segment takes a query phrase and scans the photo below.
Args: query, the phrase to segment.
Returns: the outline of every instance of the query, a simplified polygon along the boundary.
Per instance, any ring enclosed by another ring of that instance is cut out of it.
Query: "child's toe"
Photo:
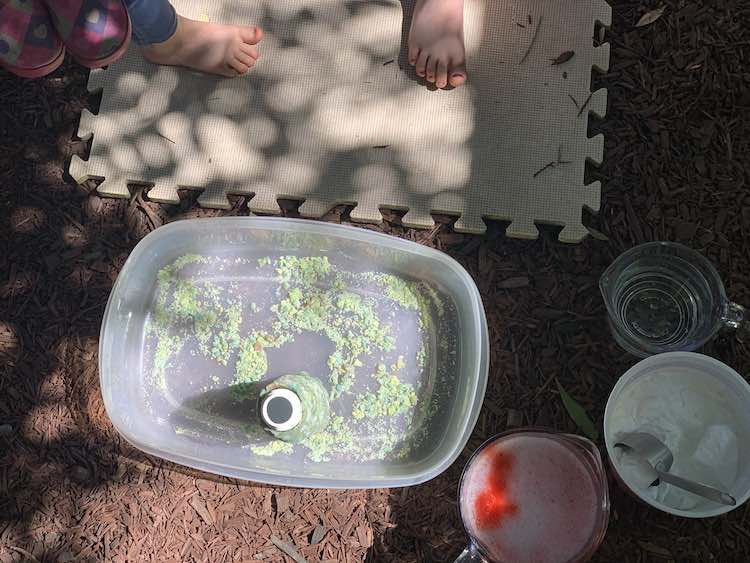
[[[255,64],[256,60],[248,54],[241,52],[235,54],[236,60],[241,63],[245,65],[249,68]]]
[[[446,62],[442,60],[440,60],[437,66],[436,76],[435,83],[438,88],[445,88],[448,83],[448,66]]]
[[[239,75],[246,74],[250,70],[250,66],[236,59],[231,61],[228,66],[232,69],[236,71]]]
[[[434,83],[436,78],[437,66],[438,62],[438,58],[434,56],[431,56],[428,61],[426,68],[426,78],[428,82]]]
[[[408,59],[410,65],[414,66],[417,62],[420,54],[420,50],[419,48],[414,46],[410,46],[409,48]]]
[[[260,53],[258,47],[244,43],[239,45],[239,51],[251,57],[256,60],[260,57]]]
[[[465,83],[467,79],[467,74],[465,64],[461,63],[462,64],[455,64],[451,65],[450,71],[450,75],[448,80],[450,85],[454,87],[457,87]]]
[[[263,35],[262,29],[256,26],[250,26],[248,27],[244,27],[240,29],[240,36],[244,42],[252,45],[256,44],[262,39]]]
[[[466,82],[467,78],[465,74],[453,72],[449,80],[451,86],[457,87],[462,85]]]
[[[416,67],[416,74],[421,77],[425,76],[426,69],[426,65],[428,60],[428,55],[425,51],[421,51],[417,60]]]

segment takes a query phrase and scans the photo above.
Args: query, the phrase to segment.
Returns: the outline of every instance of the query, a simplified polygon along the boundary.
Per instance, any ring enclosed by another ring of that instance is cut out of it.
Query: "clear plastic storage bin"
[[[114,285],[105,314],[100,341],[100,379],[106,409],[116,429],[140,450],[184,465],[222,475],[278,485],[335,488],[399,487],[422,483],[441,473],[456,459],[472,432],[484,397],[488,367],[488,333],[480,296],[470,276],[457,262],[441,252],[404,240],[358,228],[301,220],[273,218],[226,218],[179,221],[159,228],[137,244]],[[320,379],[329,394],[332,420],[326,430],[295,444],[279,441],[263,429],[258,421],[257,398],[263,386],[283,375],[303,372]]]

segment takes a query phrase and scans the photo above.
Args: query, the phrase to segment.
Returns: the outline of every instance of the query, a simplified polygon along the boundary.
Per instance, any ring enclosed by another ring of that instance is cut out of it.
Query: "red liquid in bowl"
[[[606,491],[602,493],[602,484],[580,446],[569,444],[564,437],[552,434],[528,432],[505,436],[487,446],[475,457],[465,471],[460,492],[461,511],[467,530],[487,556],[496,561],[512,563],[563,563],[586,560],[598,545],[606,525]]]

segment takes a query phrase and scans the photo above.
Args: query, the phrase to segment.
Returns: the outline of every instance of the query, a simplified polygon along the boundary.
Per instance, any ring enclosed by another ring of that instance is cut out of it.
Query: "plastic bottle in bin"
[[[284,375],[266,386],[261,393],[259,402],[260,418],[266,429],[278,439],[292,443],[298,443],[326,428],[330,420],[330,408],[327,390],[317,378],[304,373]]]

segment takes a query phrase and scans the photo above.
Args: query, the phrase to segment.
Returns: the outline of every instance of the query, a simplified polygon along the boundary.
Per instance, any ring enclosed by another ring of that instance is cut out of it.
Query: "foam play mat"
[[[228,194],[245,195],[252,212],[279,213],[278,198],[300,200],[302,216],[320,217],[337,204],[353,204],[352,220],[380,222],[382,208],[405,210],[404,225],[423,228],[433,226],[433,212],[457,216],[456,231],[482,233],[486,228],[483,218],[509,221],[508,236],[535,239],[537,222],[563,226],[559,240],[578,243],[588,233],[582,222],[583,207],[597,211],[600,203],[600,183],[584,184],[585,161],[602,164],[604,138],[586,136],[590,112],[603,118],[606,110],[606,90],[591,91],[591,69],[607,71],[610,45],[594,46],[595,24],[610,25],[611,9],[603,0],[465,0],[465,28],[469,82],[451,91],[428,88],[405,60],[412,0],[173,0],[176,10],[187,17],[218,22],[260,25],[265,31],[259,63],[243,78],[224,79],[145,62],[135,45],[109,69],[91,72],[89,90],[103,90],[99,114],[83,113],[78,136],[93,139],[90,157],[84,161],[74,156],[69,172],[78,182],[91,178],[103,179],[98,191],[105,196],[129,197],[128,184],[150,185],[149,198],[166,203],[178,203],[178,189],[202,190],[199,203],[207,207],[229,207]]]

